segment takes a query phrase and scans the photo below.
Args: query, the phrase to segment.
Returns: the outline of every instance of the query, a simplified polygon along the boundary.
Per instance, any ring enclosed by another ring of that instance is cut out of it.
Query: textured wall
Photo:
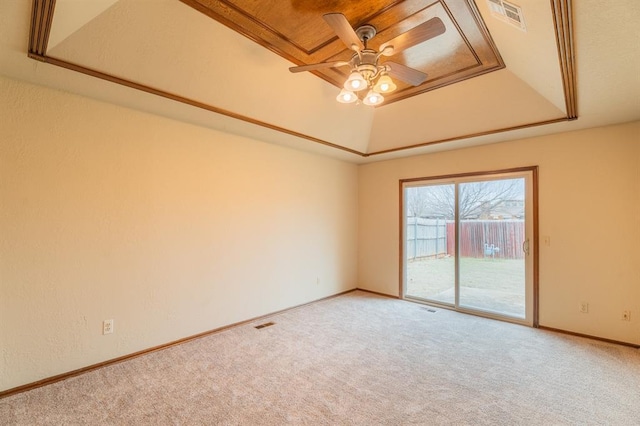
[[[357,166],[303,152],[238,137],[11,80],[0,78],[0,331],[0,391],[215,328],[348,290],[357,285]],[[115,319],[115,334],[104,336],[100,333],[103,319]]]
[[[551,246],[540,246],[540,325],[640,344],[640,223],[640,121],[630,124],[587,130],[377,163],[361,166],[359,172],[359,287],[393,295],[398,295],[399,279],[399,179],[440,175],[474,171],[485,171],[539,165],[539,227],[541,236],[551,236]],[[632,311],[631,322],[621,321],[621,312],[626,309]],[[581,314],[578,306],[583,301],[589,302],[589,314]]]

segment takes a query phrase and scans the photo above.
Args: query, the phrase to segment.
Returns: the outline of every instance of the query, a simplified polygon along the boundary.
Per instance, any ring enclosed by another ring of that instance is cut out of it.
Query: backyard
[[[520,259],[481,258],[463,257],[460,261],[460,306],[464,307],[491,311],[514,317],[524,318],[525,314],[524,260]],[[421,258],[407,261],[406,282],[406,295],[413,297],[451,304],[455,303],[455,266],[454,257],[449,256],[441,258]]]

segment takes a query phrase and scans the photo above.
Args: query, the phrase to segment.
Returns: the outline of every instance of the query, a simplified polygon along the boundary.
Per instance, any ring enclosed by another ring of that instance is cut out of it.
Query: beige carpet
[[[0,423],[4,425],[99,425],[103,424],[122,425],[277,425],[282,424],[341,425],[465,424],[474,425],[574,425],[579,424],[640,425],[640,350],[544,331],[439,309],[434,313],[421,305],[355,292],[279,314],[258,323],[273,321],[275,325],[257,330],[252,323],[47,386],[0,400]]]

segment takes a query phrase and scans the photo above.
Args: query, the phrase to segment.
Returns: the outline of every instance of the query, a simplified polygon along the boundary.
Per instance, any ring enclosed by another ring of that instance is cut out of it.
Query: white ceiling
[[[485,0],[475,0],[507,68],[373,109],[363,105],[339,105],[335,100],[338,88],[309,73],[289,74],[291,63],[176,0],[57,0],[47,55],[221,109],[259,123],[254,124],[27,58],[31,0],[1,0],[0,5],[0,74],[200,125],[359,163],[631,121],[640,119],[640,1],[630,0],[602,3],[595,0],[572,1],[577,91],[577,120],[496,133],[491,131],[566,117],[565,102],[550,1],[537,0],[513,1],[522,7],[528,29],[525,33],[491,16]],[[366,157],[313,141],[317,140],[363,153],[390,152]],[[395,151],[399,148],[440,141],[446,142]],[[476,138],[467,135],[490,133]]]

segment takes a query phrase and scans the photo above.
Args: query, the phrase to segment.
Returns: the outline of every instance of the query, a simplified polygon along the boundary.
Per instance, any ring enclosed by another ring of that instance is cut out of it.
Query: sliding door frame
[[[538,212],[538,166],[525,166],[516,168],[442,175],[421,177],[402,179],[399,180],[399,276],[399,290],[398,295],[400,299],[405,299],[404,292],[404,281],[406,272],[404,267],[405,245],[404,238],[405,234],[404,225],[404,184],[421,181],[432,181],[498,175],[510,173],[531,173],[532,179],[532,222],[533,234],[532,238],[533,254],[533,302],[532,325],[535,329],[539,327],[539,235]],[[445,308],[450,309],[452,308],[442,305],[440,305]]]

